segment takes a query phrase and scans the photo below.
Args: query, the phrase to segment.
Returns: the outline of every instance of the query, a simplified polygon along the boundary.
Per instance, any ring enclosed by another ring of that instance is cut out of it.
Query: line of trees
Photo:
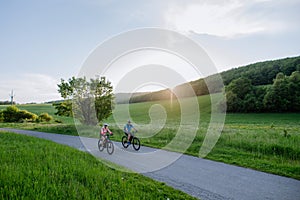
[[[286,75],[289,76],[295,71],[300,71],[300,56],[297,57],[287,58],[277,60],[260,62],[256,63],[250,64],[246,66],[236,68],[222,72],[221,75],[223,79],[224,85],[229,85],[232,81],[241,77],[246,77],[251,80],[251,82],[254,86],[271,84],[273,83],[273,79],[275,79],[277,74],[281,72]]]
[[[289,76],[285,75],[281,72],[278,73],[273,81],[273,84],[255,86],[252,81],[248,78],[243,77],[233,80],[226,88],[227,110],[229,112],[300,112],[300,71],[295,71]],[[225,103],[226,102],[221,102],[221,105]]]
[[[17,104],[13,101],[14,102],[8,101],[0,101],[0,105],[9,105],[13,104],[13,105]]]

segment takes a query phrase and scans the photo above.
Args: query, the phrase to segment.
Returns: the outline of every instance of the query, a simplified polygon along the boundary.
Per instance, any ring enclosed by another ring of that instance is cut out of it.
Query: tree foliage
[[[58,84],[58,91],[65,100],[64,102],[53,104],[57,110],[56,114],[69,116],[72,115],[72,110],[75,118],[80,120],[81,123],[89,125],[94,125],[110,116],[114,107],[113,98],[114,100],[113,89],[111,83],[104,77],[93,79],[87,81],[85,77],[79,78],[71,77],[67,82],[62,79],[60,84]],[[70,103],[72,98],[72,104]]]
[[[267,110],[273,112],[278,112],[287,111],[290,103],[289,101],[290,97],[287,95],[289,95],[288,86],[288,78],[281,72],[279,73],[278,73],[275,80],[274,81],[273,85],[267,92],[264,99],[264,105],[266,109]]]
[[[3,112],[4,111],[0,110],[0,122],[3,122],[4,118],[3,116]]]
[[[255,86],[272,84],[273,83],[273,79],[275,79],[277,74],[281,72],[285,75],[289,76],[295,71],[299,71],[300,69],[300,57],[298,56],[299,57],[288,58],[270,61],[268,61],[260,62],[241,67],[235,68],[221,73],[225,86],[226,85],[230,84],[230,82],[241,77],[244,77],[250,79],[252,84]]]
[[[284,75],[282,72],[279,72],[274,80],[272,85],[259,86],[255,86],[251,83],[250,79],[243,78],[239,78],[231,82],[226,88],[227,107],[227,111],[232,112],[300,112],[300,71],[295,71],[289,76]]]
[[[59,102],[53,103],[53,107],[54,106],[56,110],[55,115],[64,116],[70,117],[73,116],[72,108],[72,104],[71,100],[67,99],[69,100],[62,101],[64,102]]]

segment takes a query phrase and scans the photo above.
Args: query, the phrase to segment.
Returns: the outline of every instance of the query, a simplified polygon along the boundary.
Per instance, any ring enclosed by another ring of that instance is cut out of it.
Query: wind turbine
[[[11,101],[11,105],[13,105],[13,100],[15,96],[13,89],[10,94],[9,93]]]

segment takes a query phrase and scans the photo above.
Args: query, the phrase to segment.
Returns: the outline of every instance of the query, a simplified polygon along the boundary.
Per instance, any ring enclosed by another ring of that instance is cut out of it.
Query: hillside
[[[297,57],[287,58],[275,60],[260,62],[247,65],[225,71],[220,74],[223,80],[224,85],[227,86],[234,80],[242,77],[250,80],[252,85],[256,86],[272,84],[278,73],[282,72],[284,75],[289,76],[295,71],[300,70],[300,56]],[[224,89],[222,83],[218,80],[216,75],[211,75],[211,76],[186,83],[175,87],[175,92],[180,94],[179,98],[180,97],[188,97],[194,95],[190,92],[188,92],[187,87],[193,87],[194,93],[198,96],[209,94],[207,84],[211,85],[210,86],[210,93],[216,93],[220,92]],[[169,99],[171,96],[170,89],[139,95],[135,95],[130,98],[130,103],[133,103]]]
[[[263,85],[272,84],[276,76],[279,72],[281,72],[285,75],[289,76],[295,71],[300,71],[300,56],[297,57],[287,58],[275,60],[260,62],[241,67],[236,68],[222,72],[221,75],[223,79],[224,84],[227,85],[233,80],[241,77],[245,77],[251,80],[252,84],[255,85]]]
[[[135,93],[116,93],[115,96],[115,102],[118,104],[128,103],[130,98],[133,98],[137,96],[140,96],[148,94],[148,92],[139,92]]]

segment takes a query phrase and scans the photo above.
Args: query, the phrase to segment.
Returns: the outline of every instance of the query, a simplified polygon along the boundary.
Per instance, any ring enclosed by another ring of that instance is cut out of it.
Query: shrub
[[[52,120],[54,118],[52,116],[47,113],[41,113],[39,116],[39,121],[43,122],[44,121],[48,122]]]
[[[38,116],[36,114],[29,112],[25,110],[20,110],[15,106],[10,106],[8,107],[2,111],[3,119],[4,122],[20,122],[29,121],[33,122],[37,120]]]
[[[54,121],[57,123],[62,123],[62,121],[57,119]]]
[[[15,106],[11,106],[7,107],[5,110],[1,111],[3,112],[3,121],[6,122],[15,122],[19,121],[18,116],[19,109]]]
[[[3,117],[3,112],[4,111],[0,110],[0,122],[3,122],[4,118]]]
[[[32,122],[36,121],[38,117],[37,115],[32,113],[25,110],[20,110],[17,115],[18,115],[18,122],[22,121],[26,120],[24,121],[28,121]]]

